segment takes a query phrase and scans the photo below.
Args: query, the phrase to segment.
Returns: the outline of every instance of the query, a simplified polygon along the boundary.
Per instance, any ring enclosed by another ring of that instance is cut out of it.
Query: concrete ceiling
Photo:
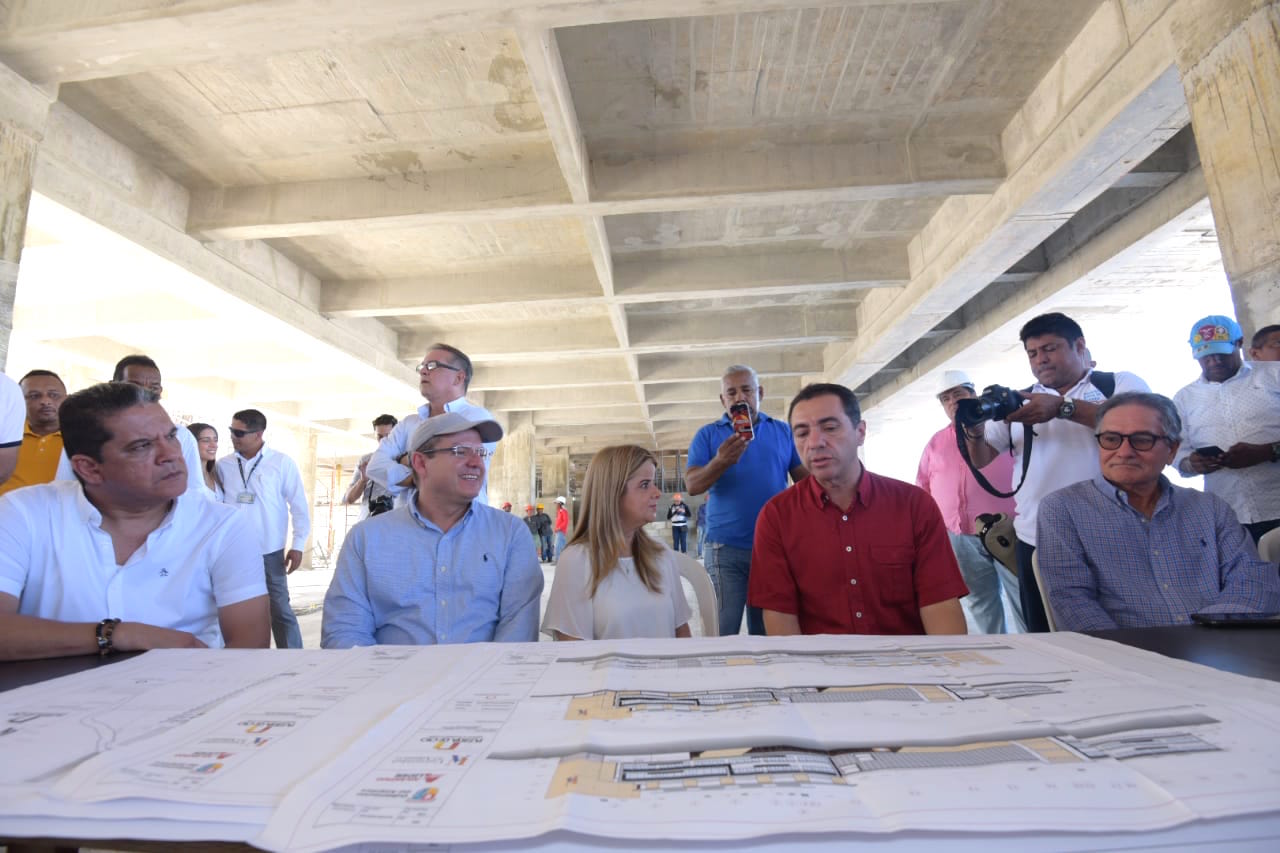
[[[879,393],[967,327],[966,315],[1035,282],[1181,179],[1188,206],[1204,195],[1181,92],[1157,0],[866,0],[808,5],[768,0],[543,0],[369,0],[354,4],[275,0],[121,0],[86,5],[10,0],[0,43],[0,61],[56,97],[37,174],[37,190],[358,359],[405,388],[404,411],[414,404],[410,367],[439,339],[467,351],[477,365],[472,397],[497,412],[532,412],[539,448],[582,452],[618,439],[683,449],[696,428],[717,414],[718,376],[732,362],[759,369],[774,414],[805,380],[823,378]],[[263,389],[280,404],[315,412],[311,390]]]

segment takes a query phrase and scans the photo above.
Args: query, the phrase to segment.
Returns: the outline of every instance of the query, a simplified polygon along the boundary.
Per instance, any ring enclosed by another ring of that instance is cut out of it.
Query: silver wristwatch
[[[1064,398],[1059,408],[1057,415],[1058,419],[1070,419],[1074,413],[1076,406],[1076,402],[1070,398]]]

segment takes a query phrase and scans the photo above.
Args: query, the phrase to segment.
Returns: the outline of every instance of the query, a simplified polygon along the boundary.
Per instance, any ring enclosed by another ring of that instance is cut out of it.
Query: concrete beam
[[[673,354],[659,353],[643,355],[639,360],[642,381],[646,383],[660,383],[705,380],[713,380],[718,383],[727,367],[734,364],[748,364],[761,375],[799,376],[819,373],[822,369],[822,348],[820,344],[780,349],[753,349],[749,351],[730,351],[712,354],[694,352]]]
[[[498,360],[553,354],[560,358],[614,354],[620,352],[616,336],[607,318],[578,318],[571,324],[546,321],[521,323],[518,329],[506,325],[458,327],[447,332],[439,331],[402,336],[399,350],[401,359],[406,362],[419,358],[430,344],[445,338],[475,361]]]
[[[994,192],[1005,176],[999,141],[996,137],[964,137],[935,140],[874,142],[856,145],[786,146],[764,152],[697,152],[612,165],[604,161],[592,163],[593,199],[574,203],[556,161],[550,161],[387,176],[210,189],[192,193],[187,232],[203,240],[246,240],[357,232],[368,229],[404,229],[433,224],[572,216],[596,217],[639,213],[946,196]]]
[[[545,268],[522,263],[511,268],[401,279],[330,281],[322,283],[320,309],[328,316],[360,316],[364,317],[459,313],[474,311],[477,307],[510,308],[550,302],[560,305],[589,303],[600,299],[600,288],[595,269],[586,263]]]
[[[530,390],[598,387],[632,382],[623,356],[619,353],[608,356],[576,358],[568,361],[532,359],[523,363],[502,363],[476,364],[471,389],[492,393],[497,389]],[[423,357],[420,352],[415,358]]]
[[[714,312],[680,312],[639,314],[629,317],[629,328],[632,347],[637,351],[678,350],[733,347],[754,348],[783,344],[823,343],[854,338],[855,332],[855,306],[845,305],[817,307],[763,307],[746,310],[718,310]]]
[[[543,390],[509,390],[489,392],[486,396],[486,407],[491,411],[529,411],[555,409],[578,409],[584,406],[636,406],[639,402],[634,384],[606,386],[557,390],[553,393]]]
[[[336,3],[316,4],[313,0],[220,0],[213,2],[150,0],[113,4],[49,2],[45,0],[7,0],[0,8],[8,11],[0,39],[0,51],[11,65],[30,80],[60,82],[126,75],[205,62],[224,62],[297,51],[347,47],[357,44],[417,36],[504,29],[514,26],[551,30],[559,27],[657,18],[728,14],[794,8],[794,0],[703,0],[693,5],[684,0],[554,0],[365,0],[360,4]],[[926,0],[839,0],[841,6],[915,5]],[[833,0],[813,0],[812,6],[837,5]],[[929,4],[959,0],[927,0]]]
[[[634,402],[628,406],[585,406],[572,409],[556,409],[534,410],[533,421],[536,427],[573,425],[580,426],[584,425],[591,426],[602,424],[631,424],[642,428],[646,418],[640,404]]]
[[[701,380],[697,381],[661,383],[644,385],[646,398],[652,410],[658,405],[685,403],[711,404],[718,409],[721,386],[720,380]],[[766,376],[760,377],[766,399],[779,399],[788,400],[796,394],[802,386],[801,376]]]
[[[620,302],[639,302],[681,299],[713,298],[744,291],[763,294],[795,293],[799,289],[811,291],[836,291],[859,288],[903,285],[909,280],[910,272],[906,253],[887,246],[881,241],[866,240],[849,249],[794,252],[740,253],[722,256],[694,256],[675,258],[659,253],[635,253],[622,256],[614,262],[615,291]]]
[[[645,424],[638,420],[621,422],[603,422],[585,427],[581,424],[549,424],[537,427],[536,434],[538,438],[557,436],[566,437],[576,437],[597,434],[610,437],[610,443],[618,443],[617,437],[643,435],[650,439]]]

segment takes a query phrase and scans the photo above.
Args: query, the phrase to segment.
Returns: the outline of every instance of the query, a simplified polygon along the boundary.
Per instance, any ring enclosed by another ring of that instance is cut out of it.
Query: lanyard
[[[237,455],[236,459],[242,481],[243,488],[247,490],[249,480],[262,460],[262,456],[260,453],[257,459],[250,468],[248,475],[245,474],[241,458]]]

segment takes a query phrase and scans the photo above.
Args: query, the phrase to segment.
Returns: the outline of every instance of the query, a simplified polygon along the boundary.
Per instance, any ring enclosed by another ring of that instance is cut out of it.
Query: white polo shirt
[[[1054,491],[1101,474],[1099,448],[1096,442],[1094,429],[1062,418],[1034,425],[1035,436],[1025,483],[1015,496],[1017,515],[1013,524],[1018,538],[1033,547],[1036,543],[1036,521],[1039,502]],[[1021,424],[987,421],[984,426],[984,438],[998,452],[1007,451],[1012,443],[1015,459],[1012,482],[1015,487],[1022,476],[1023,428]],[[1091,382],[1092,370],[1064,395],[1037,382],[1030,392],[1058,395],[1099,405],[1108,398]],[[1113,396],[1120,393],[1149,391],[1147,384],[1133,373],[1116,372]]]
[[[217,609],[266,594],[261,558],[249,519],[198,494],[184,493],[146,541],[122,566],[117,565],[111,536],[103,530],[101,513],[87,500],[79,482],[55,482],[20,489],[0,498],[0,590],[19,599],[19,614],[68,622],[96,622],[109,617],[190,632],[211,647],[223,647]]]

